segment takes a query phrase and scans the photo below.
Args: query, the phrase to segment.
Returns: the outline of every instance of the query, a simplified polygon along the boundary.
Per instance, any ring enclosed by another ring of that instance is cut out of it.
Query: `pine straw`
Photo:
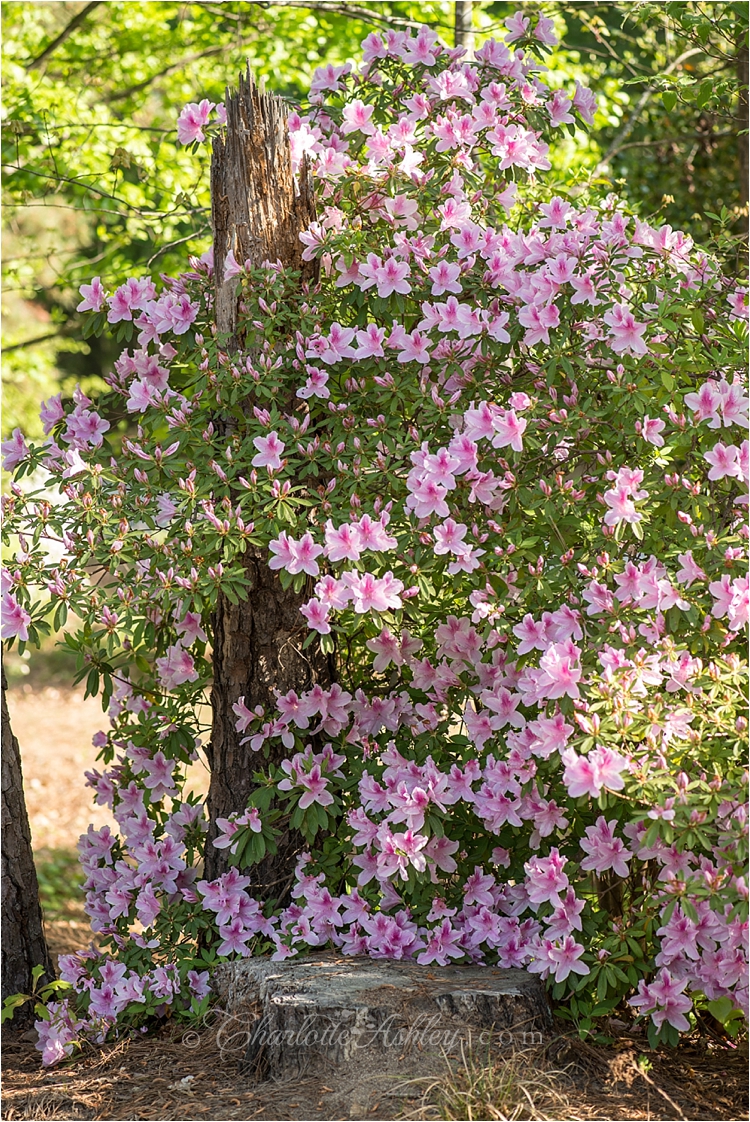
[[[467,1049],[452,1070],[441,1078],[414,1080],[411,1085],[420,1086],[421,1098],[400,1114],[401,1119],[428,1122],[433,1119],[496,1122],[550,1122],[557,1119],[567,1122],[649,1122],[658,1118],[674,1122],[733,1122],[747,1117],[748,1056],[735,1048],[685,1044],[675,1051],[653,1054],[631,1038],[622,1038],[610,1046],[585,1044],[576,1038],[558,1037],[543,1048],[492,1055]]]
[[[519,1122],[525,1120],[540,1122],[564,1118],[574,1122],[575,1116],[567,1094],[571,1081],[566,1071],[540,1065],[539,1049],[525,1049],[498,1056],[473,1052],[470,1042],[465,1046],[462,1041],[460,1062],[450,1064],[446,1057],[447,1074],[435,1079],[420,1079],[411,1081],[413,1085],[424,1084],[422,1096],[416,1108],[402,1112],[401,1119],[460,1119],[469,1122],[480,1119],[490,1122]]]
[[[544,1047],[515,1053],[467,1050],[442,1078],[404,1079],[394,1070],[379,1093],[342,1109],[341,1086],[333,1070],[325,1078],[253,1084],[239,1073],[237,1057],[222,1052],[212,1031],[202,1032],[200,1040],[171,1025],[158,1032],[98,1049],[90,1048],[66,1065],[43,1071],[32,1043],[7,1032],[4,1051],[3,1118],[76,1122],[80,1120],[146,1120],[173,1122],[180,1120],[321,1119],[347,1118],[432,1120],[438,1119],[497,1122],[564,1120],[568,1122],[644,1122],[658,1119],[732,1122],[747,1117],[747,1060],[735,1048],[683,1044],[676,1052],[647,1055],[651,1066],[640,1062],[647,1049],[624,1037],[611,1047],[590,1045],[560,1036]]]

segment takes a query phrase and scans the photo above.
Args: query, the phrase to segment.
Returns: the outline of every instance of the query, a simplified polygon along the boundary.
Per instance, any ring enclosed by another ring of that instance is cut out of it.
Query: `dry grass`
[[[420,1087],[420,1096],[401,1111],[400,1118],[412,1122],[480,1122],[553,1122],[652,1122],[657,1119],[673,1122],[737,1122],[748,1117],[748,1056],[737,1049],[685,1043],[676,1051],[652,1054],[632,1039],[622,1038],[610,1046],[588,1045],[575,1038],[558,1037],[542,1047],[513,1053],[465,1050],[459,1063],[449,1064],[441,1077],[408,1081],[413,1088]]]
[[[541,1064],[539,1050],[521,1050],[505,1055],[495,1055],[489,1050],[480,1055],[462,1043],[460,1062],[451,1064],[446,1058],[447,1073],[437,1079],[413,1081],[426,1084],[416,1109],[402,1114],[403,1119],[428,1120],[433,1119],[496,1122],[548,1122],[552,1119],[566,1119],[575,1122],[576,1116],[567,1094],[571,1081],[567,1072]]]

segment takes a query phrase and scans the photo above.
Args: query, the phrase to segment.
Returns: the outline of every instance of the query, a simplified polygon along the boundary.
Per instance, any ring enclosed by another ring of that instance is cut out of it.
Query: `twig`
[[[591,176],[596,176],[603,167],[605,167],[614,154],[621,149],[622,143],[631,134],[637,123],[643,109],[656,91],[656,86],[649,86],[642,95],[624,127],[609,149],[598,163],[593,171]],[[662,73],[667,75],[688,58],[696,54],[704,53],[701,48],[692,48],[682,54],[669,65]]]
[[[103,0],[91,0],[66,26],[60,33],[39,55],[26,65],[26,70],[30,72],[42,65],[60,45],[65,42],[72,33]]]
[[[59,337],[60,332],[52,332],[21,342],[4,346],[3,349],[6,354],[10,352],[29,347]]]

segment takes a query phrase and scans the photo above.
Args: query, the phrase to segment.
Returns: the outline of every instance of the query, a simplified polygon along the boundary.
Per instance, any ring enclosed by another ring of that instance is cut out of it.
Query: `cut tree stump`
[[[220,965],[211,978],[223,1006],[221,1034],[232,1043],[235,1056],[243,1048],[243,1073],[256,1078],[286,1079],[326,1069],[356,1066],[363,1071],[390,1070],[410,1055],[422,1070],[430,1057],[458,1056],[465,1045],[519,1049],[541,1044],[552,1028],[551,1014],[540,980],[523,970],[464,965],[430,966],[404,961],[338,956],[327,953],[277,962],[266,959],[251,959]]]

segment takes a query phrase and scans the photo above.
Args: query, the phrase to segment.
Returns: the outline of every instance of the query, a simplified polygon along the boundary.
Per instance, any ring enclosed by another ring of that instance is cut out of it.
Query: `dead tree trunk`
[[[260,703],[267,712],[275,708],[275,691],[306,690],[316,683],[330,685],[332,665],[315,644],[301,651],[308,630],[298,609],[311,593],[298,594],[282,588],[277,576],[269,569],[266,551],[250,550],[246,563],[251,589],[248,600],[236,606],[220,595],[213,621],[212,734],[209,749],[211,779],[208,801],[210,824],[206,852],[206,875],[214,878],[227,868],[226,853],[213,848],[212,841],[217,834],[216,818],[244,808],[253,786],[252,773],[264,761],[239,742],[232,706],[242,694],[251,709]],[[240,78],[238,92],[227,96],[227,135],[214,141],[211,177],[217,324],[221,336],[229,336],[229,351],[242,350],[235,279],[223,282],[224,260],[230,248],[239,264],[249,260],[257,267],[267,260],[300,270],[303,281],[314,278],[314,263],[302,262],[299,234],[315,217],[312,178],[305,164],[297,178],[293,177],[284,103],[280,98],[258,91],[249,72]],[[254,891],[269,898],[281,896],[291,882],[295,855],[303,844],[300,835],[289,831],[281,840],[278,855],[266,859],[252,870]],[[279,762],[288,754],[280,744],[271,762]]]
[[[2,673],[2,925],[3,932],[2,953],[2,998],[21,992],[30,993],[33,966],[42,965],[47,981],[54,979],[55,972],[44,934],[37,878],[32,854],[30,829],[24,795],[19,742],[12,732],[6,698],[7,685],[3,668]],[[31,1013],[31,1006],[26,1004],[15,1016]]]

